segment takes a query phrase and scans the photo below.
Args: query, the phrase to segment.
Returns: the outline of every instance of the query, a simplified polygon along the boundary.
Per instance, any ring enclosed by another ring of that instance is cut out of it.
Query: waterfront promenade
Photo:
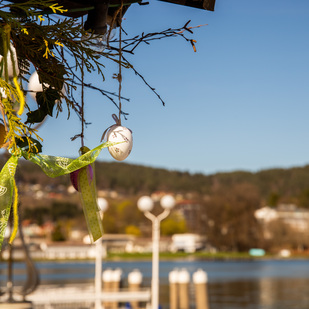
[[[227,260],[216,261],[202,260],[177,260],[161,260],[160,265],[160,304],[163,309],[169,309],[169,285],[168,274],[175,268],[180,269],[184,268],[189,271],[191,278],[193,273],[200,268],[208,273],[208,281],[209,309],[238,309],[242,308],[259,309],[289,309],[293,308],[302,309],[309,309],[309,261],[305,259],[285,259]],[[36,264],[40,272],[41,282],[40,288],[34,293],[29,295],[27,299],[37,301],[38,306],[33,309],[45,309],[43,302],[52,299],[62,300],[64,288],[70,294],[74,293],[74,299],[77,300],[78,290],[94,298],[94,261],[55,262],[37,262]],[[139,269],[143,275],[143,282],[141,287],[146,296],[149,291],[151,279],[151,261],[139,260],[121,261],[104,261],[102,270],[120,268],[122,272],[121,289],[128,290],[127,276],[134,269]],[[14,270],[14,277],[19,286],[25,278],[21,273],[23,269],[22,263],[16,263]],[[6,285],[6,273],[7,267],[5,262],[0,262],[0,279],[2,292]],[[189,288],[190,294],[190,308],[195,308],[192,281]],[[70,307],[70,303],[64,304],[48,308],[80,309],[76,306]],[[90,305],[81,303],[84,309],[91,309]],[[3,301],[3,296],[0,301]]]

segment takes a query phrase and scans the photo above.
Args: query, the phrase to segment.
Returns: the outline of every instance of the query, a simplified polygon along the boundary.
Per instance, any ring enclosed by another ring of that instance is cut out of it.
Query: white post
[[[111,288],[112,292],[118,292],[120,287],[121,278],[122,274],[122,270],[119,268],[115,268],[117,269],[113,270],[111,280]],[[114,309],[118,308],[118,302],[116,301],[111,303],[111,308],[115,308]]]
[[[95,264],[95,309],[102,309],[102,304],[100,298],[101,298],[102,284],[102,258],[103,250],[102,237],[95,242],[96,255]],[[102,222],[103,220],[103,216],[108,207],[108,203],[106,199],[102,198],[98,198],[97,200],[97,204],[100,210],[100,215]]]
[[[178,302],[179,304],[178,297],[178,269],[173,269],[169,274],[169,291],[170,293],[169,298],[170,309],[178,309]]]
[[[198,269],[193,275],[193,281],[195,286],[196,306],[197,309],[209,309],[209,304],[208,295],[207,284],[208,280],[207,273],[201,269]]]
[[[151,213],[148,211],[144,213],[147,218],[152,221],[152,277],[152,282],[151,286],[152,294],[152,303],[151,308],[154,309],[158,309],[159,305],[159,253],[160,231],[160,222],[169,215],[170,211],[169,209],[165,209],[158,217],[156,217]]]
[[[153,223],[153,244],[152,265],[152,309],[158,309],[159,303],[159,251],[160,231],[160,223],[159,221],[156,217]]]
[[[189,309],[190,306],[189,301],[189,290],[190,276],[189,272],[185,269],[184,268],[180,270],[178,274],[179,292],[179,297],[180,295],[179,302],[179,308],[182,309]]]
[[[175,199],[170,195],[166,195],[161,199],[160,203],[164,211],[157,217],[150,212],[153,207],[153,202],[151,198],[147,196],[144,196],[139,199],[137,204],[139,209],[144,212],[144,214],[148,219],[152,221],[152,250],[153,248],[152,257],[152,273],[151,294],[152,292],[151,299],[151,309],[158,309],[159,305],[159,252],[160,230],[160,222],[168,216],[170,212],[170,209],[174,207],[175,203]]]
[[[128,274],[128,278],[129,290],[133,292],[138,290],[139,292],[143,277],[141,272],[137,269],[134,269],[133,271]],[[138,309],[139,307],[139,302],[137,301],[131,301],[131,305],[132,309]]]
[[[96,246],[96,251],[95,270],[95,309],[102,309],[101,301],[100,298],[102,287],[102,280],[101,275],[102,277],[102,240],[101,238],[97,240],[95,244]]]
[[[108,268],[104,271],[103,271],[102,275],[103,287],[104,292],[110,292],[112,290],[113,270]],[[110,308],[112,304],[111,302],[103,302],[104,308]]]

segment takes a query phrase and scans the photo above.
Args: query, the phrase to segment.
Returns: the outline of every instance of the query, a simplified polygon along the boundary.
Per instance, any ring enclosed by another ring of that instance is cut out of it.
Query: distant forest
[[[95,165],[96,167],[96,179],[98,189],[108,189],[117,191],[125,195],[131,195],[131,196],[150,193],[157,191],[167,191],[175,193],[187,194],[198,197],[209,197],[223,191],[231,192],[234,188],[245,185],[256,193],[260,202],[258,207],[263,205],[275,206],[281,203],[293,203],[300,207],[309,208],[309,165],[285,169],[281,168],[263,170],[254,173],[245,171],[237,171],[207,175],[199,173],[193,174],[187,172],[183,172],[124,163],[112,162],[101,162],[97,161]],[[21,159],[17,174],[17,181],[33,183],[48,184],[64,184],[69,185],[69,177],[64,176],[52,179],[48,177],[34,164]],[[0,162],[1,166],[5,163],[2,156]]]

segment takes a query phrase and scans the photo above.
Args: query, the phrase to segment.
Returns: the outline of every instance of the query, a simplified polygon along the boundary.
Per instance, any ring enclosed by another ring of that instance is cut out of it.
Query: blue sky
[[[207,11],[151,0],[149,6],[132,5],[125,15],[123,27],[130,34],[160,31],[170,27],[180,27],[190,20],[192,26],[208,24],[193,31],[197,50],[195,54],[190,44],[180,39],[171,39],[156,41],[149,45],[140,46],[134,56],[127,56],[134,66],[156,90],[166,103],[165,107],[132,71],[123,70],[122,95],[130,98],[130,102],[123,101],[123,109],[131,115],[121,123],[133,131],[134,143],[132,153],[124,162],[168,169],[209,174],[221,171],[245,170],[254,171],[267,168],[301,166],[309,163],[309,39],[309,2],[305,0],[267,0],[217,0],[215,12]],[[39,132],[44,139],[44,154],[77,157],[80,141],[71,142],[70,137],[80,132],[79,125],[74,116],[67,122],[65,113],[57,119],[49,119]],[[93,123],[86,129],[86,144],[90,149],[98,145],[103,131],[113,123],[111,115],[117,111],[113,104],[95,92],[86,92],[86,119]],[[117,82],[110,77],[117,72],[117,66],[106,63],[106,81],[102,82],[96,74],[86,76],[87,80],[107,90],[118,92]],[[103,150],[98,159],[104,161],[113,161],[107,150]]]

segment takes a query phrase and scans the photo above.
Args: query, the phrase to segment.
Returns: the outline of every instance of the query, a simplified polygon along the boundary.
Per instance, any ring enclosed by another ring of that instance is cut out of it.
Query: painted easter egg
[[[78,179],[79,173],[81,169],[77,169],[79,170],[74,171],[71,173],[70,174],[70,179],[73,186],[77,191],[79,191],[78,186]],[[88,164],[87,169],[87,174],[89,182],[89,186],[90,185],[93,179],[93,170],[90,164],[89,166]]]
[[[133,139],[131,130],[127,129],[126,127],[114,125],[115,126],[112,126],[108,132],[107,137],[107,141],[115,143],[119,143],[119,144],[112,146],[108,147],[108,149],[110,153],[113,158],[119,161],[122,161],[127,158],[130,153],[132,149],[133,143]]]

